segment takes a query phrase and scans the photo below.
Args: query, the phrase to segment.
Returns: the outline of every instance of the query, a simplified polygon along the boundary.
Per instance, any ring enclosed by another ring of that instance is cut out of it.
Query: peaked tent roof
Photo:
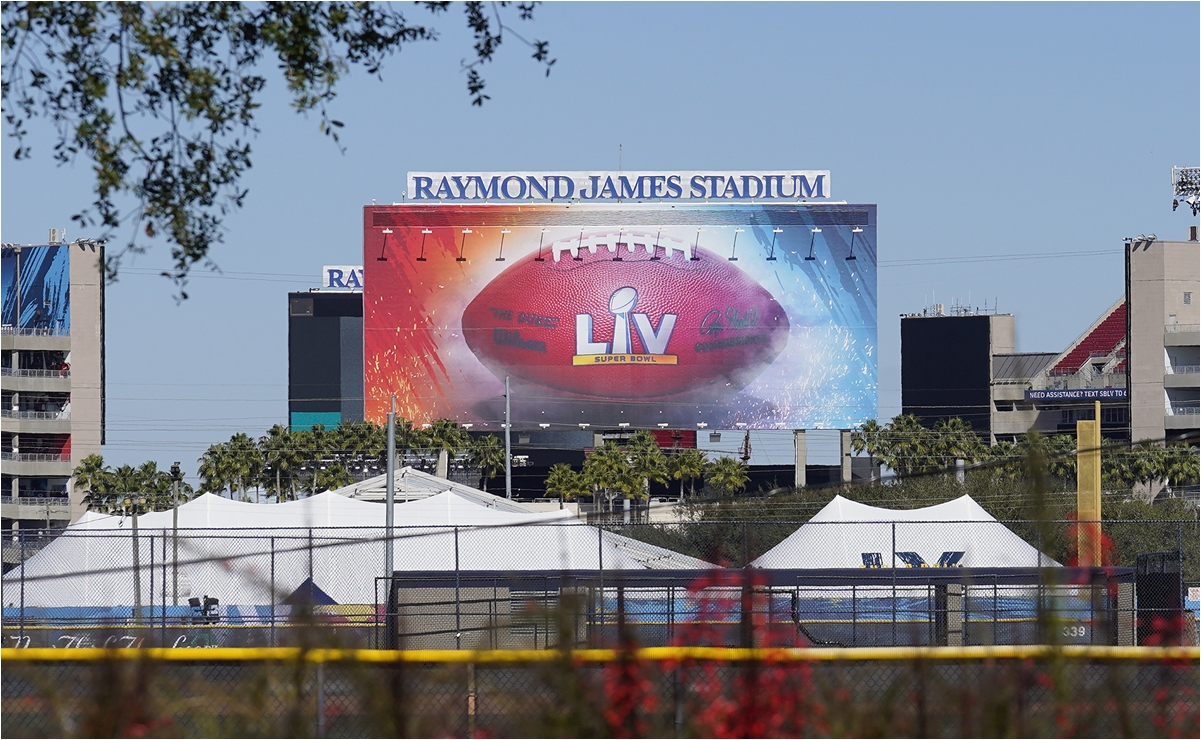
[[[297,589],[307,578],[338,604],[375,604],[375,576],[383,574],[385,544],[383,540],[384,506],[328,493],[281,504],[250,504],[205,494],[180,507],[180,599],[203,592],[221,599],[222,604],[271,604]],[[705,568],[708,563],[586,525],[566,511],[521,513],[483,505],[448,491],[395,506],[395,569],[402,571],[450,571],[455,569],[493,571],[676,568]],[[134,605],[136,583],[140,580],[142,602],[161,601],[166,539],[171,533],[172,511],[139,516],[139,579],[134,579],[132,524],[128,517],[88,514],[3,579],[6,589],[26,574],[25,604],[32,607]]]
[[[192,529],[209,528],[380,527],[385,525],[385,507],[378,503],[348,498],[331,491],[306,498],[281,503],[259,504],[237,501],[207,493],[197,497],[179,507],[179,527]],[[417,500],[395,504],[395,526],[424,525],[472,526],[560,520],[572,517],[569,511],[536,512],[499,505],[490,506],[452,491],[446,491]],[[69,528],[75,530],[102,530],[131,528],[131,517],[88,512]],[[172,527],[173,512],[169,510],[140,515],[139,527],[149,530]]]
[[[421,499],[449,491],[482,506],[518,513],[529,512],[522,504],[406,466],[396,471],[394,486],[395,501],[402,502]],[[386,494],[386,473],[331,491],[336,494],[357,500],[383,502]]]
[[[959,565],[965,567],[1016,567],[1059,566],[1057,562],[1042,554],[990,515],[969,496],[965,496],[933,506],[908,510],[895,510],[871,506],[837,496],[809,521],[752,563],[759,568],[855,568],[864,566],[864,554],[879,553],[885,568],[893,563],[893,531],[895,522],[895,549],[897,553],[915,552],[929,565],[936,565],[944,552],[964,552]]]

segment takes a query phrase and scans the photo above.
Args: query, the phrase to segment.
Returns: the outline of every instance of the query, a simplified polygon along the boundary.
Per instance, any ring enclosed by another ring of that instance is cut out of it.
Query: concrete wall
[[[1132,440],[1163,439],[1170,404],[1164,388],[1165,364],[1165,343],[1182,341],[1196,345],[1197,326],[1201,321],[1201,296],[1198,292],[1201,279],[1199,243],[1187,241],[1132,242],[1127,246],[1129,307],[1128,366]],[[1189,330],[1169,334],[1166,330],[1170,324]],[[1199,417],[1195,415],[1187,420],[1195,430]],[[1173,393],[1189,396],[1189,389],[1174,389]],[[1191,304],[1184,304],[1185,292],[1191,293]],[[1191,398],[1197,397],[1193,390]]]
[[[104,248],[99,245],[71,244],[70,249],[70,295],[71,329],[69,362],[71,366],[71,456],[72,470],[84,457],[100,453],[104,438],[104,297],[103,270]],[[73,484],[69,484],[72,522],[84,513],[82,501],[84,493],[75,493]]]

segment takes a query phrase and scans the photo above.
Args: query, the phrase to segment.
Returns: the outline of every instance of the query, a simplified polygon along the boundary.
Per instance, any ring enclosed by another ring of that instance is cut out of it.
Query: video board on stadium
[[[400,416],[420,423],[443,417],[473,424],[473,430],[501,430],[504,417],[504,378],[511,379],[513,427],[653,427],[846,428],[877,415],[876,206],[809,203],[697,203],[671,203],[407,204],[364,208],[364,330],[366,419],[383,422],[393,392]]]
[[[2,278],[0,293],[2,297],[2,321],[4,326],[25,331],[40,332],[57,335],[70,334],[70,280],[69,276],[70,248],[66,245],[17,246],[4,246],[0,257]]]

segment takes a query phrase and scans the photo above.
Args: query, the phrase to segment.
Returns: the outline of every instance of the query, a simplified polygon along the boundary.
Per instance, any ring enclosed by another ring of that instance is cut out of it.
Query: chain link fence
[[[377,653],[328,661],[315,654],[217,656],[238,651],[172,651],[169,659],[77,651],[5,651],[0,729],[5,737],[169,736],[180,737],[434,737],[630,736],[775,737],[881,736],[963,737],[984,736],[1196,736],[1198,732],[1198,673],[1196,649],[1139,649],[1139,655],[1116,655],[1113,648],[953,655],[944,648],[914,654],[853,651],[691,654],[649,655],[649,651],[587,655],[549,651],[536,659],[525,654]],[[57,655],[89,653],[86,660],[65,660]]]
[[[420,648],[531,648],[616,645],[625,634],[641,645],[813,645],[839,647],[1023,644],[1196,645],[1196,604],[1187,595],[1197,581],[1198,523],[1161,521],[1105,521],[1092,547],[1099,566],[1081,567],[1078,554],[1085,527],[1072,522],[694,522],[595,527],[576,522],[497,527],[396,527],[393,579],[385,578],[385,532],[380,528],[69,531],[48,542],[6,536],[5,551],[24,554],[3,577],[3,639],[7,647],[156,646],[175,647],[323,645]]]

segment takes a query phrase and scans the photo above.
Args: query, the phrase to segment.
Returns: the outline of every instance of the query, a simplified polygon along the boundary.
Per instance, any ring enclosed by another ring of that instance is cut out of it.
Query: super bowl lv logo
[[[678,314],[663,314],[656,329],[647,313],[633,313],[638,301],[638,291],[632,287],[622,287],[613,292],[609,300],[608,308],[614,319],[612,342],[594,341],[594,316],[587,314],[576,314],[576,352],[572,359],[572,365],[629,364],[656,365],[676,365],[679,359],[675,354],[667,355],[667,349],[678,318]],[[643,353],[635,353],[632,340],[633,333],[637,334]]]

